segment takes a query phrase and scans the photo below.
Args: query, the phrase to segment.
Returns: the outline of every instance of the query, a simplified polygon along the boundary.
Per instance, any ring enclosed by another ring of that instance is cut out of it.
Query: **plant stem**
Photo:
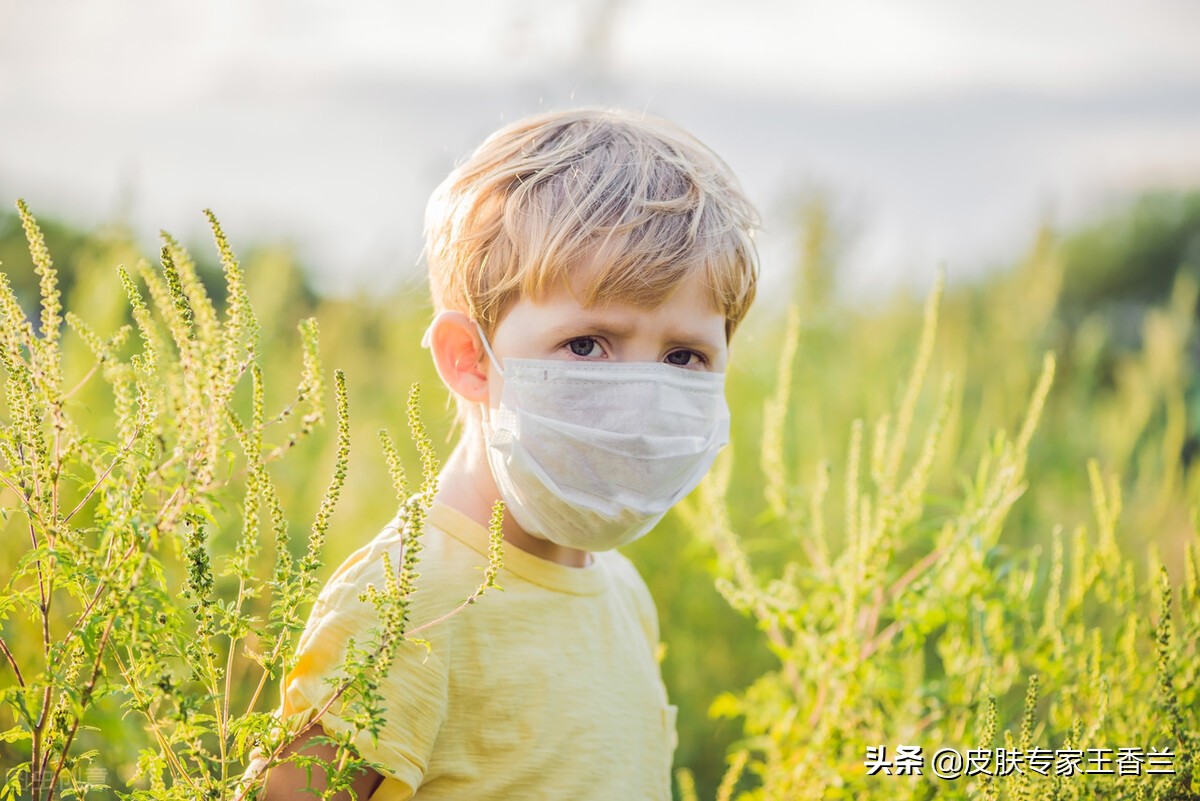
[[[175,753],[166,737],[163,733],[158,722],[150,712],[150,707],[144,696],[140,691],[139,686],[130,674],[118,654],[114,652],[113,657],[128,687],[134,696],[135,700],[145,709],[143,713],[147,720],[163,754],[167,759],[177,776],[185,781],[195,790],[199,793],[199,788],[192,780]]]
[[[65,401],[68,399],[86,383],[96,372],[99,367],[99,363],[93,365],[88,371],[70,391],[63,395],[62,400]]]
[[[63,520],[64,524],[70,520],[87,502],[91,497],[100,487],[107,478],[111,472],[127,453],[131,450],[133,445],[140,436],[142,428],[140,424],[122,450],[105,471],[96,481],[86,494]]]
[[[21,488],[15,485],[4,476],[0,476],[0,480],[14,492],[24,503],[24,507],[21,511],[27,515],[32,515],[31,521],[35,520],[45,529],[46,525],[35,508],[30,503],[30,501]]]
[[[24,690],[25,684],[21,671],[14,657],[3,638],[4,637],[0,637],[0,649],[4,654],[7,660],[13,669],[19,686]]]
[[[99,677],[102,668],[104,652],[116,621],[115,611],[109,618],[104,632],[96,648],[96,655],[88,682],[81,693],[80,698],[80,708],[86,710]],[[70,746],[81,724],[81,717],[76,717],[64,740],[59,759],[51,776],[48,799],[52,799],[59,777],[64,769]]]

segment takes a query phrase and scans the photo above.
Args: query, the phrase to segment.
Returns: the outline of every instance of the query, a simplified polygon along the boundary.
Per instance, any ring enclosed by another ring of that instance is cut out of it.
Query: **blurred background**
[[[1028,459],[1032,489],[1013,510],[1002,548],[1043,548],[1053,527],[1090,524],[1086,460],[1124,481],[1123,543],[1141,564],[1149,544],[1178,573],[1200,445],[1200,341],[1195,330],[1200,231],[1200,5],[1187,0],[958,3],[945,0],[815,2],[684,0],[450,0],[441,3],[179,2],[0,2],[0,199],[25,198],[45,229],[71,307],[107,336],[129,317],[114,266],[157,254],[160,228],[188,245],[218,303],[224,291],[202,209],[213,208],[243,261],[263,331],[268,400],[279,407],[291,396],[301,362],[296,320],[317,316],[326,366],[348,371],[355,447],[349,483],[334,520],[324,574],[390,519],[389,484],[374,432],[386,426],[403,442],[405,392],[420,380],[427,417],[442,456],[449,454],[451,406],[418,340],[431,312],[418,259],[424,203],[451,167],[497,127],[531,113],[582,105],[639,108],[678,122],[725,158],[761,211],[762,290],[734,346],[728,393],[735,417],[732,498],[761,498],[764,485],[786,483],[788,503],[805,504],[820,464],[833,465],[832,509],[837,510],[852,420],[872,421],[893,408],[916,355],[924,300],[942,267],[948,277],[930,375],[954,374],[953,405],[928,495],[934,518],[951,508],[996,429],[1018,426],[1046,350],[1060,359],[1056,382]],[[666,652],[663,675],[680,712],[677,766],[692,768],[703,798],[712,797],[731,749],[753,741],[722,694],[739,691],[779,664],[750,619],[731,610],[712,583],[729,569],[685,519],[672,513],[654,534],[629,549],[658,601]],[[757,573],[779,578],[809,533],[760,504],[739,501],[729,512]],[[311,517],[333,464],[333,433],[324,429],[273,472],[300,531]],[[800,310],[800,337],[791,397],[778,464],[759,463],[766,405],[782,374],[778,361],[787,305]],[[0,212],[0,265],[34,317],[38,283],[15,213]],[[112,778],[132,779],[137,728],[114,704],[91,743],[111,752]],[[102,428],[112,393],[96,382],[78,396]],[[923,521],[897,559],[915,558],[932,525]],[[916,407],[918,425],[934,415],[936,392],[926,387]],[[77,341],[72,371],[83,374],[89,355]],[[826,526],[835,552],[840,530],[836,511]],[[233,522],[213,547],[231,547]],[[2,563],[16,564],[14,537]]]
[[[733,3],[717,0],[517,0],[426,3],[217,2],[3,2],[0,32],[0,188],[41,211],[84,225],[119,219],[150,244],[161,228],[189,241],[206,234],[200,208],[211,207],[224,219],[234,241],[288,241],[323,293],[395,285],[414,273],[424,202],[452,165],[499,125],[533,112],[579,105],[624,106],[672,118],[725,156],[766,218],[761,238],[767,282],[778,281],[796,244],[788,223],[797,195],[823,191],[851,236],[838,266],[838,290],[859,297],[909,280],[923,286],[943,262],[952,279],[1012,259],[1028,229],[1045,219],[1069,223],[1141,188],[1193,186],[1200,178],[1200,7],[1186,0],[955,3],[951,0]]]

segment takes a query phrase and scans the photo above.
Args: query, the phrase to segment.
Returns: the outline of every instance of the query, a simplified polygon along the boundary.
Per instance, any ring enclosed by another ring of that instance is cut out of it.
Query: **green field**
[[[805,257],[789,266],[791,298],[761,298],[734,338],[727,380],[733,438],[704,485],[627,552],[650,584],[661,618],[664,680],[679,711],[679,798],[1200,798],[1200,378],[1200,195],[1153,195],[1079,230],[1033,232],[1022,261],[974,281],[949,280],[865,305],[837,296],[836,234],[818,213],[804,218]],[[450,454],[453,408],[419,340],[431,314],[426,289],[416,285],[385,298],[319,299],[287,250],[231,243],[244,257],[236,270],[214,245],[192,248],[193,265],[176,244],[145,260],[124,230],[77,231],[42,221],[49,256],[15,214],[0,221],[0,266],[13,290],[2,297],[5,396],[0,411],[0,632],[9,655],[0,661],[0,762],[13,797],[26,797],[31,753],[64,767],[57,792],[99,798],[140,789],[155,797],[227,796],[246,759],[237,732],[259,732],[278,692],[247,652],[293,636],[309,602],[272,610],[269,587],[234,610],[242,588],[274,578],[290,600],[311,598],[325,576],[396,514],[395,473],[377,432],[388,429],[413,490],[423,469],[408,432],[410,387],[421,385],[419,413],[438,457]],[[1081,752],[1081,769],[937,778],[929,758],[940,749]],[[926,759],[920,776],[871,772],[867,748],[920,745]],[[273,484],[257,511],[262,534],[256,555],[242,542],[246,481]],[[245,424],[261,419],[263,477],[257,478],[220,400]],[[286,520],[287,569],[280,572],[275,533]],[[161,415],[138,417],[141,393],[157,398]],[[322,536],[318,564],[306,562],[312,528]],[[345,428],[337,426],[339,374],[344,375]],[[321,505],[344,464],[336,507]],[[131,310],[130,287],[146,306],[140,321]],[[149,656],[138,638],[158,626]],[[197,679],[186,666],[198,662],[214,666]],[[261,371],[261,410],[251,388]]]

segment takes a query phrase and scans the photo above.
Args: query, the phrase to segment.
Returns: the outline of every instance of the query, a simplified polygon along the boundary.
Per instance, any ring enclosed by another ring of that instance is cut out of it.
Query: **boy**
[[[468,597],[487,561],[487,525],[496,499],[505,501],[503,590],[422,632],[432,649],[405,641],[382,685],[387,722],[376,745],[361,737],[361,754],[384,768],[361,775],[354,787],[360,799],[668,799],[676,728],[657,662],[658,623],[650,593],[631,563],[613,549],[643,535],[700,482],[728,437],[729,420],[722,387],[730,337],[754,298],[758,267],[751,234],[757,219],[726,166],[703,145],[667,122],[622,112],[583,110],[545,114],[514,123],[490,136],[435,192],[427,214],[426,253],[436,314],[423,341],[456,401],[463,435],[442,470],[425,529],[418,587],[410,608],[410,628],[436,619]],[[368,584],[384,586],[380,554],[399,545],[391,525],[339,567],[317,601],[286,683],[285,716],[319,708],[341,661],[348,636],[363,641],[373,624],[371,606],[357,599]],[[307,783],[303,771],[285,765],[272,772],[266,797],[286,797]],[[321,731],[313,724],[289,748],[330,758],[331,749],[307,743]],[[347,725],[329,712],[319,722],[331,732]]]

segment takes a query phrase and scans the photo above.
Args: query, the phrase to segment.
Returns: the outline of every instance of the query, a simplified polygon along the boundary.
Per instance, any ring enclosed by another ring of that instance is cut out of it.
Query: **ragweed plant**
[[[1051,391],[1057,360],[1047,352],[1015,434],[996,432],[973,471],[959,473],[957,494],[931,487],[932,472],[951,420],[960,413],[956,382],[947,375],[931,398],[924,388],[935,349],[941,280],[928,300],[911,372],[894,408],[872,421],[853,421],[840,483],[829,461],[819,462],[812,476],[797,476],[783,457],[792,362],[803,349],[798,313],[789,314],[778,384],[763,410],[764,512],[754,520],[786,526],[794,546],[788,564],[765,578],[744,543],[756,532],[736,532],[726,496],[733,470],[727,450],[691,501],[681,507],[689,529],[706,537],[718,556],[717,588],[733,608],[754,619],[779,665],[742,692],[721,694],[709,714],[744,719],[745,737],[733,747],[719,799],[948,798],[1200,798],[1200,705],[1195,680],[1200,669],[1200,607],[1197,586],[1200,473],[1170,468],[1162,493],[1191,493],[1192,533],[1167,562],[1181,567],[1182,587],[1175,593],[1162,558],[1152,552],[1147,575],[1118,547],[1122,485],[1093,458],[1078,468],[1088,477],[1094,525],[1051,531],[1050,548],[1011,548],[1004,538],[1010,511],[1038,482],[1025,474],[1035,432]],[[933,756],[946,748],[968,760],[952,778],[939,778]],[[1154,364],[1181,364],[1181,356],[1155,340]],[[1178,424],[1166,427],[1168,457],[1178,453]],[[696,798],[690,773],[679,776],[684,798]],[[1194,306],[1194,288],[1184,284],[1176,294]],[[924,435],[911,442],[922,413],[926,416]],[[1169,416],[1174,394],[1165,394]]]
[[[10,725],[0,726],[0,761],[6,768],[0,797],[47,799],[117,791],[134,798],[228,798],[255,794],[265,770],[284,760],[283,748],[298,726],[275,715],[307,608],[317,592],[327,534],[347,477],[350,459],[349,400],[344,373],[334,372],[336,439],[333,470],[304,542],[296,542],[271,468],[324,423],[326,385],[315,318],[300,321],[301,373],[293,399],[269,415],[256,320],[244,274],[215,216],[208,214],[228,289],[224,314],[213,304],[190,256],[165,233],[157,268],[145,262],[116,271],[129,306],[129,321],[105,336],[74,311],[63,311],[55,268],[33,215],[17,203],[40,288],[40,325],[34,328],[4,274],[0,272],[0,364],[4,382],[3,415],[0,419],[0,523],[9,541],[26,540],[0,585],[0,706]],[[355,651],[325,708],[340,700],[356,710],[359,730],[378,731],[383,707],[376,688],[398,640],[407,636],[406,608],[415,584],[422,527],[436,487],[437,461],[420,417],[418,386],[412,385],[408,408],[409,428],[422,462],[422,488],[411,495],[395,445],[381,432],[399,508],[404,555],[372,597],[381,622],[372,639]],[[121,727],[140,751],[134,775],[110,777],[103,766],[118,715],[137,724]],[[362,763],[348,736],[338,742],[326,796],[343,787]],[[97,376],[110,390],[107,416],[80,399],[94,396]],[[488,573],[467,604],[494,584],[500,552],[496,546]],[[63,337],[64,321],[86,350]],[[262,559],[265,544],[274,551],[274,561]]]

